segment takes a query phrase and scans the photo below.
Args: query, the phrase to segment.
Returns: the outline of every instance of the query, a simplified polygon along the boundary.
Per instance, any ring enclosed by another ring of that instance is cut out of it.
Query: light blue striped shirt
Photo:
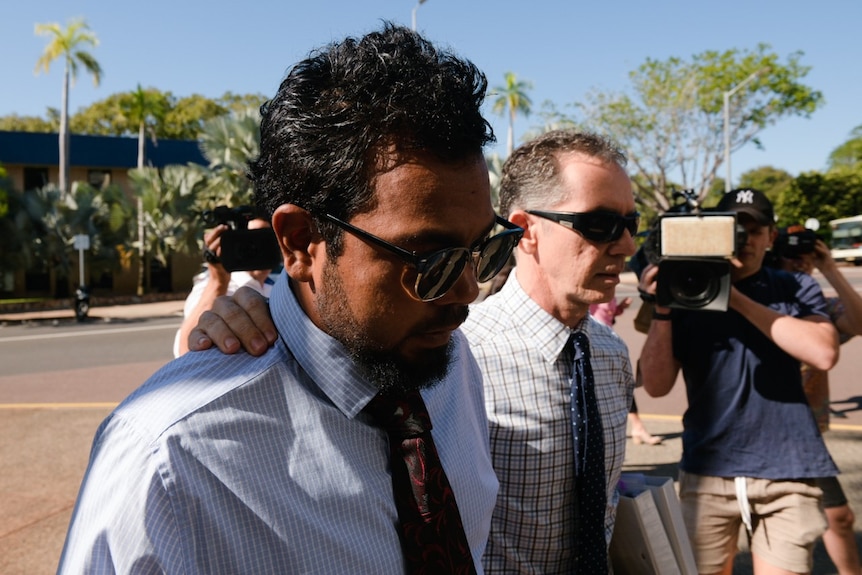
[[[404,572],[389,470],[386,433],[372,426],[361,411],[376,391],[360,376],[340,344],[312,324],[299,307],[285,279],[277,281],[270,304],[282,340],[263,357],[224,356],[217,350],[188,354],[166,365],[130,396],[99,426],[59,567],[59,573],[348,573],[365,574]],[[455,332],[456,359],[446,380],[422,393],[434,425],[432,434],[455,493],[476,566],[480,569],[498,484],[491,465],[480,372],[461,332]]]

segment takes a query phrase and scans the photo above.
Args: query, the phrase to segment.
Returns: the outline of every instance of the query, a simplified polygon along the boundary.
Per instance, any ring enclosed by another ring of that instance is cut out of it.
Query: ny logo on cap
[[[741,204],[753,204],[754,200],[753,191],[751,190],[739,190],[736,195],[735,202]]]

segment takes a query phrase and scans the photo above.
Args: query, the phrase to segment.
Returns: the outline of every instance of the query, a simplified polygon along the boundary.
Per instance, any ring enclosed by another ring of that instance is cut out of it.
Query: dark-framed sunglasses
[[[633,238],[637,233],[640,220],[640,214],[635,212],[625,215],[607,211],[575,212],[565,212],[534,210],[525,210],[530,214],[553,221],[563,226],[576,231],[588,240],[601,243],[608,243],[616,241],[621,237],[624,231],[628,230]]]
[[[497,224],[505,228],[502,232],[482,239],[470,247],[456,247],[439,250],[427,255],[422,255],[406,250],[337,218],[328,213],[320,217],[367,242],[391,252],[416,270],[416,276],[411,285],[404,284],[405,289],[413,296],[424,302],[430,302],[443,297],[459,279],[468,261],[472,260],[476,277],[479,282],[489,281],[503,268],[525,230],[497,215],[495,219]],[[402,282],[406,281],[402,275]]]

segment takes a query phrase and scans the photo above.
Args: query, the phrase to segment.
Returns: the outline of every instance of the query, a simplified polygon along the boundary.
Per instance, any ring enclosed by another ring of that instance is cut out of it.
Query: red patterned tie
[[[414,574],[476,574],[475,568],[453,492],[442,466],[430,432],[432,426],[425,404],[417,390],[398,397],[377,395],[364,410],[374,418],[375,424],[386,430],[389,438],[393,490],[401,529],[400,537],[408,572]]]

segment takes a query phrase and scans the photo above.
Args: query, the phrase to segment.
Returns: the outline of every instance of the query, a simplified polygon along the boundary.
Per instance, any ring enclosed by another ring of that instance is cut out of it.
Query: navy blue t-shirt
[[[727,477],[743,476],[770,479],[794,479],[835,476],[838,471],[828,452],[803,392],[799,361],[783,351],[736,311],[676,311],[673,322],[673,354],[682,365],[689,406],[684,415],[683,454],[680,466],[684,471],[704,475]],[[738,290],[752,299],[780,313],[796,317],[822,315],[828,319],[826,303],[817,281],[805,274],[794,274],[764,267],[757,273],[734,284]]]

